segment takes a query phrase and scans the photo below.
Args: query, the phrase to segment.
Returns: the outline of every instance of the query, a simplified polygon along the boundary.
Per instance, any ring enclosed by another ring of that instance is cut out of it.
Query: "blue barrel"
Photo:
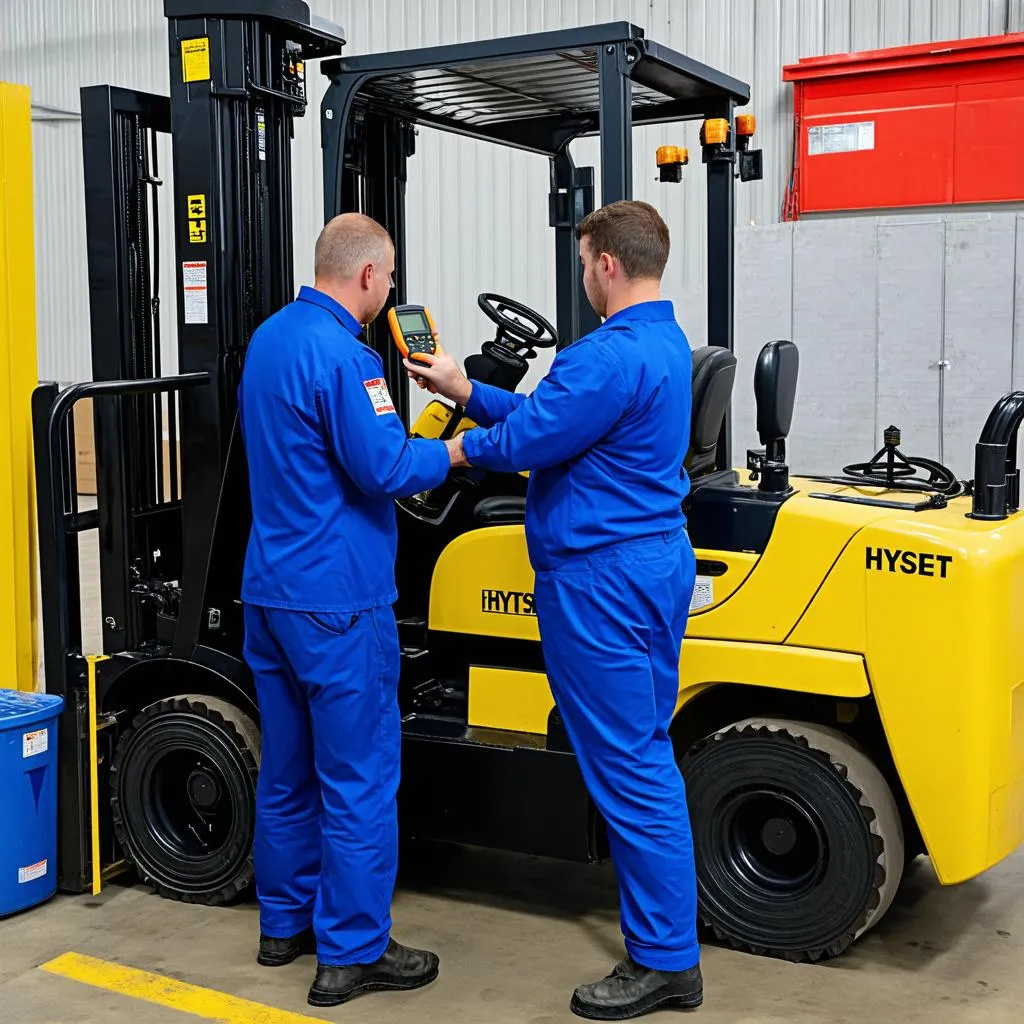
[[[58,720],[63,707],[63,698],[55,695],[0,689],[0,917],[27,908],[49,899],[57,890],[57,788]]]

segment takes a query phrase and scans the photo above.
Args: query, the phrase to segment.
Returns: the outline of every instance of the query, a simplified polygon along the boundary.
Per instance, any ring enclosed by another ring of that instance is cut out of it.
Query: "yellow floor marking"
[[[41,969],[55,975],[150,1002],[224,1024],[327,1024],[322,1020],[282,1010],[138,969],[115,964],[70,951],[42,965]]]

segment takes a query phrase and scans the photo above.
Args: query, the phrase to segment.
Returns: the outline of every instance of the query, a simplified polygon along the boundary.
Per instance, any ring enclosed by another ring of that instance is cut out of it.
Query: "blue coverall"
[[[400,768],[399,647],[392,605],[397,596],[394,572],[397,532],[393,499],[435,486],[445,479],[451,464],[443,441],[409,438],[391,404],[380,356],[360,340],[360,325],[346,309],[320,291],[303,286],[295,300],[261,324],[249,343],[239,392],[240,422],[248,462],[253,518],[244,567],[245,657],[253,672],[261,716],[262,746],[257,792],[254,862],[262,934],[289,938],[314,925],[320,963],[330,965],[373,962],[385,951],[390,935],[390,908],[397,865],[397,792]]]
[[[673,971],[689,969],[700,961],[696,930],[696,883],[685,789],[668,733],[678,694],[678,665],[695,577],[695,558],[686,533],[681,504],[690,487],[683,466],[690,434],[692,354],[669,301],[639,303],[611,315],[598,329],[559,352],[546,376],[528,397],[474,382],[466,413],[483,428],[466,432],[463,451],[471,465],[505,473],[531,469],[526,508],[526,539],[535,577],[535,601],[549,683],[590,794],[606,822],[620,890],[622,928],[628,953],[643,967]]]

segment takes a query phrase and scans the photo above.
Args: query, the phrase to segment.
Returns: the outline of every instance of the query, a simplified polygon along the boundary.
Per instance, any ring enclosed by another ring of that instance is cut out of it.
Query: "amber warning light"
[[[738,136],[745,137],[749,137],[755,135],[756,125],[756,119],[755,115],[749,114],[741,114],[736,117],[736,132]]]
[[[701,130],[701,141],[703,146],[724,145],[728,142],[729,130],[729,121],[724,118],[712,118],[704,121]]]
[[[670,146],[660,146],[656,152],[656,162],[660,172],[660,181],[665,182],[680,182],[682,175],[682,166],[689,162],[688,149],[684,147]]]

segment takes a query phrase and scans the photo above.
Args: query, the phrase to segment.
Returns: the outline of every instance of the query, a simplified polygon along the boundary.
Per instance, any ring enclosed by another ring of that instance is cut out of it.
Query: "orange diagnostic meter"
[[[394,342],[403,356],[412,362],[425,361],[417,358],[420,354],[434,355],[438,350],[436,328],[428,310],[424,306],[406,304],[396,306],[389,310],[388,320]]]

